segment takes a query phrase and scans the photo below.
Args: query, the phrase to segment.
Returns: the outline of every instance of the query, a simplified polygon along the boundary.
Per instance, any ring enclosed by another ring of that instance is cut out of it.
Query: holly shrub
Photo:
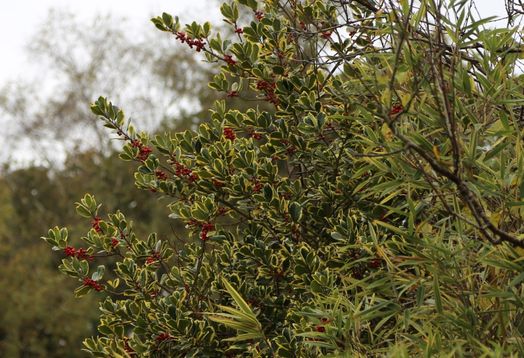
[[[102,96],[91,106],[92,111],[125,143],[120,158],[137,164],[136,186],[169,199],[170,221],[184,223],[185,231],[139,238],[122,212],[102,214],[101,205],[89,194],[76,204],[77,213],[92,223],[80,247],[70,246],[66,228],[53,228],[44,239],[64,256],[59,269],[80,282],[75,295],[95,294],[101,299],[98,336],[84,340],[84,349],[99,357],[176,357],[269,356],[280,357],[353,356],[520,356],[524,354],[524,259],[524,145],[524,87],[518,60],[522,53],[519,26],[496,28],[492,18],[475,19],[472,2],[464,0],[335,1],[307,0],[236,0],[222,4],[221,12],[231,31],[229,36],[213,32],[209,23],[181,25],[177,18],[165,13],[151,20],[155,26],[220,70],[209,86],[225,95],[211,110],[211,120],[192,131],[151,135],[136,131],[121,109]],[[241,111],[229,105],[230,97],[239,97],[252,104]]]

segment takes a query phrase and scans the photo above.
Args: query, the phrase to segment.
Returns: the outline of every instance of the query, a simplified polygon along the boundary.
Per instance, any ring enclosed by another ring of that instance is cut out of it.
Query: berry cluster
[[[71,246],[67,246],[64,250],[64,254],[68,257],[75,257],[81,260],[84,259],[89,260],[87,261],[92,261],[94,257],[88,253],[86,249],[83,248],[77,249]]]
[[[257,140],[263,139],[262,138],[262,134],[254,131],[253,131],[249,133],[249,136],[254,139]]]
[[[160,170],[156,170],[155,173],[156,178],[160,180],[166,180],[168,179],[168,175],[164,172]]]
[[[199,52],[205,47],[205,42],[201,39],[193,39],[183,32],[177,32],[176,35],[176,39],[180,41],[182,43],[187,43],[188,46],[192,49],[194,45],[196,51]]]
[[[264,17],[264,15],[262,11],[258,10],[256,11],[255,12],[255,18],[259,21],[261,21]]]
[[[253,189],[252,189],[254,193],[258,193],[260,192],[262,188],[262,184],[257,178],[253,178],[252,181]]]
[[[275,94],[275,91],[276,85],[274,82],[270,82],[263,80],[259,80],[256,84],[256,88],[265,92],[266,97],[265,98],[267,101],[275,105],[279,105],[279,101]]]
[[[329,39],[331,37],[332,33],[332,31],[325,31],[321,33],[321,37],[324,39]]]
[[[187,224],[186,228],[193,227],[201,227],[200,238],[202,241],[206,241],[208,238],[208,234],[209,232],[214,230],[215,228],[213,224],[209,222],[204,222],[202,223],[194,219],[190,219],[187,223]]]
[[[321,324],[319,324],[315,326],[315,330],[318,332],[323,333],[326,331],[325,326],[327,324],[331,322],[332,321],[326,318],[322,318],[321,320]]]
[[[236,139],[236,135],[234,130],[232,128],[228,127],[226,127],[225,129],[224,127],[223,133],[225,138],[230,140],[233,141]]]
[[[103,220],[100,217],[96,216],[92,221],[92,227],[97,233],[101,233],[102,231],[101,227],[100,226],[100,222]]]
[[[103,290],[103,285],[100,284],[91,278],[85,277],[83,280],[83,285],[89,287],[93,288],[94,290],[99,292]]]
[[[208,238],[208,232],[214,230],[214,226],[213,224],[208,222],[209,223],[204,223],[201,225],[202,227],[200,235],[200,239],[205,242]]]
[[[217,215],[220,216],[225,215],[229,210],[228,208],[220,206],[219,208],[218,206],[218,210]]]
[[[400,104],[395,104],[391,109],[389,114],[391,115],[389,116],[393,116],[403,111],[403,106]]]
[[[162,342],[169,339],[174,338],[169,334],[164,332],[162,333],[161,333],[155,338],[156,342]]]
[[[243,28],[240,28],[235,26],[235,31],[234,31],[235,33],[241,35],[239,34],[243,34],[244,30],[243,32]]]
[[[145,263],[148,265],[152,264],[160,260],[161,258],[160,253],[155,251],[153,251],[151,255],[147,257]]]
[[[232,97],[238,97],[239,95],[238,91],[232,91],[234,90],[230,91],[227,93],[227,97],[231,98]]]
[[[64,249],[64,251],[65,255],[69,257],[72,256],[76,256],[76,249],[74,247],[68,246]]]
[[[192,172],[193,171],[182,164],[175,160],[172,161],[175,166],[175,175],[179,177],[187,177],[187,179],[191,182],[195,182],[199,178],[197,174]]]
[[[117,238],[113,237],[111,239],[111,246],[114,250],[120,243],[120,242]]]
[[[235,66],[237,62],[237,61],[233,59],[234,58],[230,55],[224,55],[223,61],[224,60],[228,65]]]
[[[138,148],[139,148],[139,152],[137,156],[137,159],[143,162],[144,161],[148,158],[152,151],[153,150],[149,147],[144,145],[138,140],[133,140],[131,144],[133,147]]]
[[[379,268],[381,267],[383,262],[381,258],[373,258],[368,264],[369,267],[372,268]]]

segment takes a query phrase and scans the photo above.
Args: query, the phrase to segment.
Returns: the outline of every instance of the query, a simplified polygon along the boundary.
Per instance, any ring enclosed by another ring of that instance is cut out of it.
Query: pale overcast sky
[[[24,48],[34,32],[36,26],[43,21],[51,8],[64,8],[69,9],[79,14],[81,18],[88,18],[102,14],[110,13],[129,19],[130,25],[138,29],[142,28],[146,31],[155,31],[148,20],[151,15],[157,15],[164,11],[180,15],[182,20],[187,22],[193,19],[200,20],[211,18],[217,18],[218,10],[215,2],[203,0],[70,0],[0,0],[0,87],[7,79],[14,79],[24,75],[28,60],[24,52]],[[490,16],[495,15],[504,16],[504,0],[477,0],[478,8],[483,16]]]
[[[24,48],[34,33],[36,27],[44,21],[50,9],[54,8],[61,9],[68,9],[74,12],[82,19],[90,19],[97,15],[110,13],[118,17],[126,17],[129,25],[136,29],[157,32],[149,20],[152,15],[160,15],[163,11],[178,15],[185,23],[193,20],[202,21],[212,17],[217,18],[219,11],[215,2],[203,0],[67,0],[0,0],[0,88],[5,80],[13,79],[24,74],[24,68],[27,64],[28,60],[25,53]]]

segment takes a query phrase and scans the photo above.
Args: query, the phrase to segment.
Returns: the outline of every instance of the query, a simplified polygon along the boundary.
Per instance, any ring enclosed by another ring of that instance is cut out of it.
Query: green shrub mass
[[[169,219],[186,227],[166,237],[139,235],[121,211],[102,216],[98,202],[89,193],[75,205],[90,227],[80,246],[71,244],[66,228],[53,228],[44,239],[64,256],[59,269],[79,282],[75,295],[94,294],[101,298],[98,336],[84,340],[84,349],[99,357],[190,357],[257,356],[261,357],[372,356],[523,356],[524,215],[523,81],[518,69],[521,50],[518,27],[494,28],[493,19],[476,20],[469,1],[385,1],[381,6],[372,1],[268,0],[236,0],[222,4],[221,13],[236,37],[225,40],[206,23],[181,26],[177,18],[165,13],[151,20],[155,26],[221,69],[209,86],[224,95],[211,109],[211,120],[190,131],[150,135],[136,131],[119,108],[101,96],[90,108],[125,144],[120,158],[136,163],[135,184],[152,195],[169,198]],[[230,105],[237,95],[253,104],[241,110]]]

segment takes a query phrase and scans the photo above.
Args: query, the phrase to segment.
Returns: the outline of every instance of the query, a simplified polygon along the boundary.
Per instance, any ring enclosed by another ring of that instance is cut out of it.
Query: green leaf
[[[247,303],[241,296],[225,278],[222,278],[222,283],[225,287],[227,291],[231,296],[242,312],[247,315],[255,316],[255,315]]]
[[[97,271],[93,272],[92,276],[91,277],[94,281],[98,281],[101,280],[104,274],[105,270],[105,266],[104,265],[100,265],[97,267]]]
[[[173,26],[174,22],[173,16],[169,14],[164,12],[163,14],[162,12],[162,18],[165,25],[170,28]]]
[[[436,274],[434,277],[433,284],[433,288],[436,308],[438,313],[440,314],[443,312],[442,299],[440,290],[440,286],[439,282],[438,277]]]
[[[249,340],[257,340],[263,338],[263,336],[259,333],[242,333],[244,334],[240,334],[234,337],[224,339],[223,341],[231,342],[235,342]]]
[[[289,207],[289,213],[293,221],[296,222],[300,221],[300,220],[302,216],[302,208],[300,204],[296,202],[292,202]]]

